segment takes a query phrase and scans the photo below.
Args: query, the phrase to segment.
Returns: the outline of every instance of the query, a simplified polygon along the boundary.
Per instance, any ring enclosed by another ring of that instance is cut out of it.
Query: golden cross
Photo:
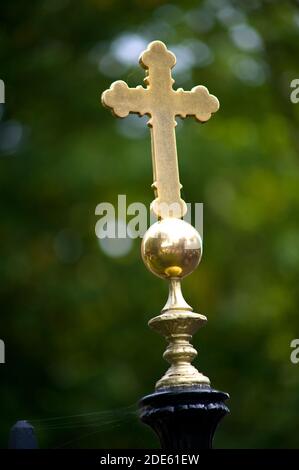
[[[181,218],[185,215],[187,209],[185,202],[181,199],[180,192],[182,186],[179,179],[175,131],[175,116],[194,116],[199,122],[206,122],[219,108],[219,103],[216,97],[210,94],[205,86],[196,86],[190,91],[184,91],[181,87],[175,91],[172,87],[174,80],[171,75],[171,70],[176,62],[175,55],[169,51],[162,41],[152,41],[141,55],[139,60],[141,65],[146,71],[146,88],[139,86],[130,89],[124,81],[116,81],[102,95],[102,104],[111,109],[115,116],[123,118],[132,113],[151,116],[148,124],[151,130],[153,173],[154,179],[153,186],[156,198],[152,203],[151,207],[156,216],[163,218],[169,216]]]

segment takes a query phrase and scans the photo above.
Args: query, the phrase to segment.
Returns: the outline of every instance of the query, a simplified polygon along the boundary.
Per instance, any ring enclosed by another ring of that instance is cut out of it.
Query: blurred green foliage
[[[298,76],[299,11],[297,2],[262,1],[240,2],[214,0],[167,3],[157,0],[94,0],[73,2],[66,0],[35,1],[1,3],[1,75],[6,87],[6,104],[1,107],[0,139],[1,235],[1,338],[6,342],[6,365],[1,366],[0,445],[6,447],[9,427],[18,419],[29,419],[36,425],[41,447],[152,447],[158,444],[152,432],[138,422],[134,404],[151,390],[168,365],[161,358],[165,346],[162,339],[147,328],[147,321],[159,312],[167,296],[167,285],[147,272],[140,258],[140,240],[135,240],[128,254],[119,258],[104,254],[94,233],[96,204],[103,201],[116,202],[118,194],[126,194],[128,202],[141,201],[149,204],[153,196],[150,187],[152,175],[149,139],[145,126],[133,119],[119,122],[100,106],[100,94],[115,79],[124,79],[132,86],[142,83],[143,73],[135,59],[148,41],[161,38],[177,55],[176,86],[187,88],[204,83],[221,101],[221,109],[205,127],[188,118],[178,128],[177,137],[184,198],[190,202],[204,202],[204,258],[198,270],[183,283],[186,298],[196,310],[207,314],[210,323],[193,340],[200,353],[196,363],[211,379],[214,387],[229,392],[231,415],[224,420],[215,436],[217,447],[298,447],[299,367],[290,362],[290,341],[299,336],[298,312],[299,240],[298,221],[299,183],[299,106],[290,102],[290,82]],[[62,417],[79,414],[85,415],[67,419]]]

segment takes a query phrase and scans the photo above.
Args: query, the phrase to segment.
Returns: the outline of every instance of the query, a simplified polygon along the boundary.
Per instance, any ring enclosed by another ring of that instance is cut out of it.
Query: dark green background
[[[167,284],[148,273],[141,260],[139,238],[126,256],[114,258],[102,252],[95,234],[95,206],[102,201],[117,202],[117,194],[126,194],[128,202],[139,201],[149,204],[153,196],[150,187],[152,175],[149,134],[132,119],[120,123],[100,106],[100,94],[116,79],[125,79],[131,87],[142,83],[143,72],[134,60],[126,66],[124,57],[117,60],[121,42],[161,39],[178,54],[181,69],[174,73],[177,87],[188,89],[200,83],[220,99],[221,109],[204,127],[189,117],[178,129],[177,136],[183,195],[188,202],[204,202],[204,256],[199,269],[183,283],[185,297],[197,311],[207,314],[210,323],[193,340],[200,353],[196,363],[211,379],[214,387],[229,392],[231,415],[220,425],[215,444],[220,447],[298,447],[299,367],[290,363],[290,341],[299,336],[298,306],[299,246],[298,216],[299,202],[299,136],[299,106],[290,102],[290,81],[299,77],[298,60],[299,26],[298,2],[262,1],[241,2],[217,1],[187,1],[167,6],[164,1],[96,1],[39,0],[1,2],[0,56],[1,76],[6,86],[6,103],[3,107],[0,128],[1,169],[0,173],[1,239],[1,313],[0,336],[6,343],[6,365],[1,365],[0,446],[6,447],[9,427],[18,419],[30,419],[36,426],[41,447],[153,447],[158,444],[152,432],[140,424],[134,410],[138,399],[151,391],[167,366],[162,359],[164,340],[147,328],[147,321],[165,305]]]

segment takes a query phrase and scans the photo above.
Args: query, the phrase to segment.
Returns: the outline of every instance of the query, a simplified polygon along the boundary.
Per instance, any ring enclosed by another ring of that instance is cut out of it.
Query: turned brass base
[[[156,389],[160,389],[166,387],[200,385],[210,386],[210,382],[209,378],[200,373],[191,363],[198,353],[190,343],[192,336],[207,320],[205,316],[191,311],[181,310],[168,310],[149,321],[149,326],[159,333],[164,336],[169,343],[167,348],[163,356],[171,365],[165,374],[156,384]]]
[[[158,221],[150,227],[144,236],[141,247],[141,251],[144,262],[148,269],[156,275],[169,281],[169,294],[166,304],[159,315],[149,321],[149,326],[165,337],[169,344],[163,356],[171,364],[166,373],[156,384],[156,389],[173,387],[210,386],[210,380],[190,364],[198,354],[190,342],[194,333],[208,320],[204,315],[193,312],[192,307],[185,301],[181,289],[181,280],[193,271],[197,266],[201,258],[202,250],[202,243],[199,233],[189,224],[181,219],[167,218]]]

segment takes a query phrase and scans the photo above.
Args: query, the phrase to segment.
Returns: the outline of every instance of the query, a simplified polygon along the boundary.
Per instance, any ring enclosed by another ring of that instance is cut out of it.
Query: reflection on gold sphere
[[[144,235],[141,247],[141,252],[143,260],[147,268],[156,275],[162,278],[168,279],[173,278],[183,278],[195,270],[200,261],[202,253],[202,242],[199,234],[192,225],[180,219],[174,218],[167,218],[153,224]]]

